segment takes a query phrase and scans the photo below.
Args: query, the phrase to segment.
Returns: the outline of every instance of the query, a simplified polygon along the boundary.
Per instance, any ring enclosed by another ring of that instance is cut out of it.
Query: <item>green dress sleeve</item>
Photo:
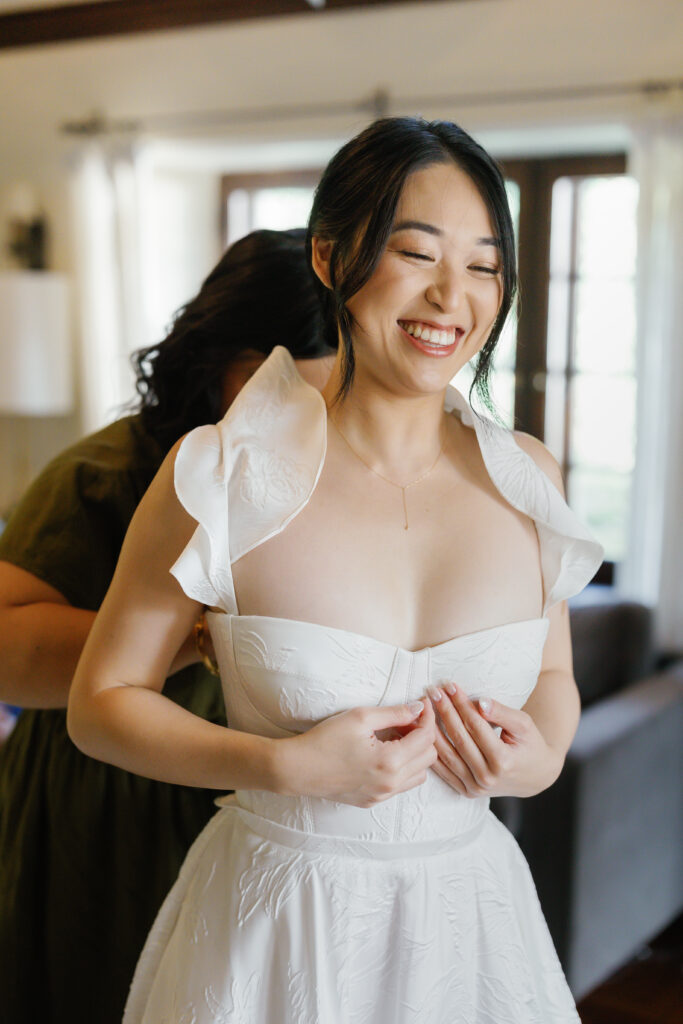
[[[83,440],[53,460],[30,487],[14,511],[0,539],[0,558],[33,574],[59,591],[72,606],[92,610],[99,608],[111,580],[128,524],[157,466],[140,448],[128,417]]]

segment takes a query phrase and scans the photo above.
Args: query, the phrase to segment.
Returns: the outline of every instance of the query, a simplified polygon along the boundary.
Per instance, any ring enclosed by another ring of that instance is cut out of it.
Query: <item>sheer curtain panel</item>
[[[665,650],[676,651],[683,649],[683,112],[636,129],[629,169],[639,184],[637,300],[638,310],[638,339],[637,356],[638,402],[636,460],[628,553],[617,582],[624,592],[655,607],[659,643]]]

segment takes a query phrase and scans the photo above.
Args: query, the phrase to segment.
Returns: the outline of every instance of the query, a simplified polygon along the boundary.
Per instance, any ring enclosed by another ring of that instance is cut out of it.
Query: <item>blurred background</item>
[[[503,161],[518,232],[523,312],[507,329],[497,360],[494,395],[506,420],[544,439],[564,467],[570,500],[607,548],[601,579],[659,608],[657,634],[665,647],[677,648],[683,633],[681,510],[683,506],[681,394],[683,365],[678,337],[683,279],[681,248],[683,141],[683,7],[675,0],[579,0],[570,5],[536,0],[473,0],[389,3],[354,0],[260,0],[201,4],[111,1],[51,4],[38,0],[0,2],[0,272],[0,303],[6,307],[0,352],[0,514],[6,515],[28,482],[57,449],[112,418],[133,392],[128,353],[161,337],[174,311],[193,294],[225,245],[257,226],[286,227],[304,223],[319,170],[339,144],[379,113],[406,113],[457,120]],[[24,301],[54,326],[31,352],[17,325],[19,313],[7,311],[19,284],[7,272],[33,266],[44,273]]]
[[[522,312],[507,327],[495,362],[494,397],[504,420],[543,439],[563,466],[570,502],[605,546],[606,559],[589,602],[610,604],[610,620],[574,617],[577,673],[585,704],[598,709],[578,739],[581,766],[595,754],[595,736],[612,735],[614,750],[624,744],[634,706],[651,708],[643,762],[656,780],[660,753],[669,744],[669,774],[680,774],[680,728],[663,740],[658,717],[681,713],[682,673],[666,677],[666,699],[627,689],[634,681],[674,663],[683,650],[683,4],[678,0],[406,0],[210,0],[101,0],[91,3],[2,0],[0,4],[0,520],[5,519],[31,479],[64,446],[115,418],[134,393],[129,353],[162,338],[174,312],[188,300],[228,244],[254,228],[304,225],[319,172],[339,145],[379,114],[413,114],[455,120],[478,138],[503,164],[517,230]],[[599,944],[591,911],[610,881],[616,831],[595,840],[594,819],[573,842],[607,843],[605,859],[583,896],[568,938],[543,902],[574,990],[581,995],[679,911],[683,903],[680,843],[665,823],[680,817],[680,783],[653,827],[663,859],[654,872],[666,880],[656,912],[623,923],[623,893],[643,880],[618,878]],[[633,761],[616,771],[610,797],[630,791]],[[575,924],[583,912],[596,944],[577,935]],[[525,852],[533,864],[534,839],[526,837]],[[605,706],[623,689],[625,704]],[[454,383],[467,392],[467,370]],[[613,669],[628,648],[628,667]],[[577,789],[595,790],[588,774]]]

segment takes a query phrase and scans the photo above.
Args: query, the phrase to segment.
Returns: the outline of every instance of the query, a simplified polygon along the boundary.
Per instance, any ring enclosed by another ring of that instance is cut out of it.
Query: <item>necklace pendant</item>
[[[370,466],[366,461],[355,449],[348,440],[331,415],[329,419],[344,442],[353,454],[368,470],[388,484],[401,490],[404,513],[404,532],[409,529],[407,504],[406,493],[407,488],[412,487],[427,478],[435,468],[444,450],[444,443],[442,442],[441,447],[435,461],[429,469],[418,478],[404,485],[399,484],[385,477]]]

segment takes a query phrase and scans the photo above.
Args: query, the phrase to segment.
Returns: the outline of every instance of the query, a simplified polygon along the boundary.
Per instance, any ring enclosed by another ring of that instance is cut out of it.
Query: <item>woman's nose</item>
[[[461,301],[462,293],[462,283],[460,277],[456,271],[448,268],[440,268],[438,276],[430,283],[426,293],[427,300],[443,312],[453,312]]]

